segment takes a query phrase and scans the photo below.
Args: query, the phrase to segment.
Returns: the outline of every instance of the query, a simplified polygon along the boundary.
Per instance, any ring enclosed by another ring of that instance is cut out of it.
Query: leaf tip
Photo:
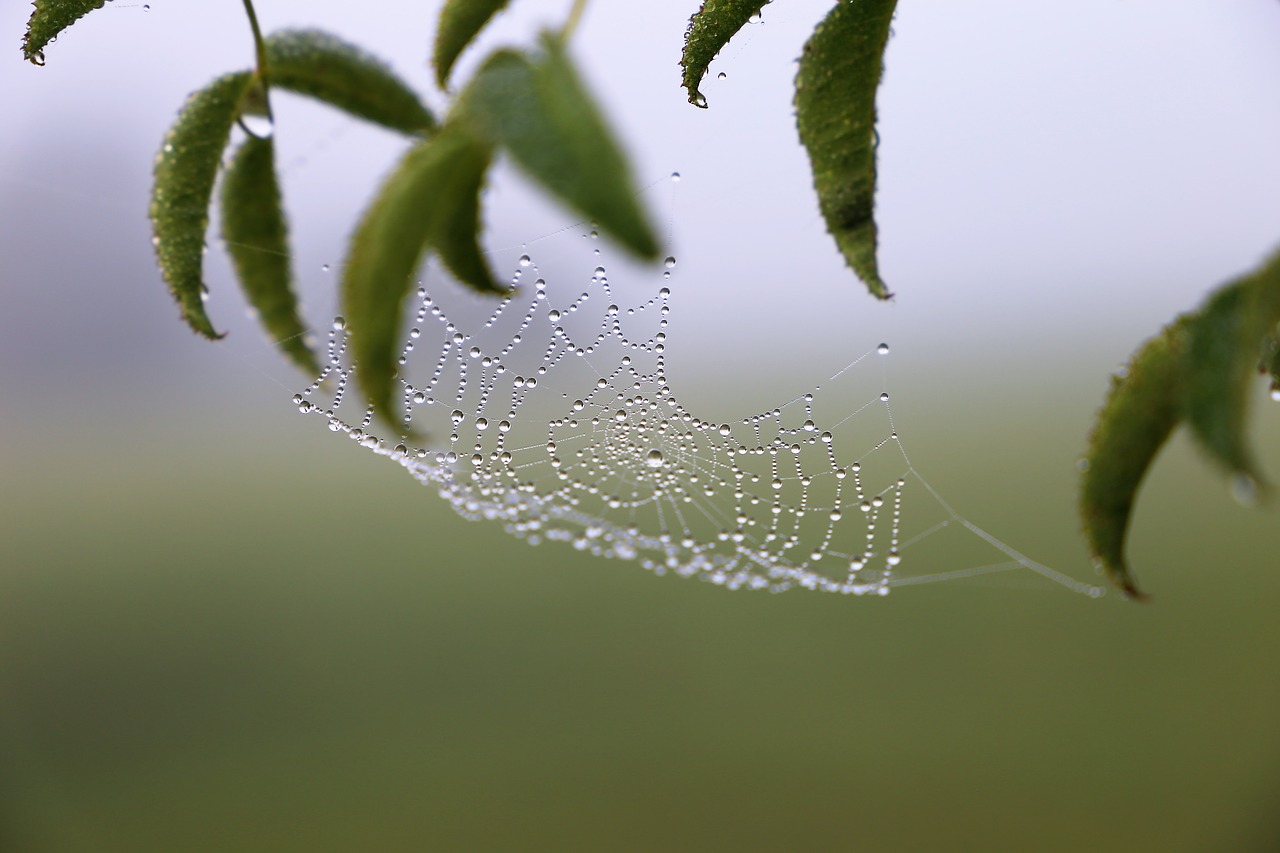
[[[1122,588],[1126,599],[1138,603],[1152,603],[1154,600],[1153,596],[1138,589],[1132,582],[1128,582]]]
[[[1151,595],[1141,590],[1122,557],[1110,558],[1095,554],[1093,560],[1096,571],[1110,580],[1121,592],[1127,600],[1138,602],[1147,603],[1153,600]]]
[[[202,313],[197,314],[184,309],[182,318],[193,331],[208,340],[215,341],[222,340],[227,336],[227,332],[218,332],[207,316]]]

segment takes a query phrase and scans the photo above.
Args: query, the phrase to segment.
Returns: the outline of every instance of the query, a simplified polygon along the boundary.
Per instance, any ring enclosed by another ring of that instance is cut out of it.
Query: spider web
[[[858,355],[824,381],[773,405],[724,421],[683,400],[666,364],[674,306],[669,269],[653,284],[614,285],[604,265],[574,281],[544,279],[534,258],[523,254],[511,279],[514,290],[495,307],[468,323],[465,297],[451,308],[421,287],[400,361],[402,430],[380,437],[372,412],[357,403],[350,387],[358,368],[348,357],[348,333],[340,317],[328,333],[327,364],[318,379],[293,398],[299,409],[372,452],[394,461],[470,520],[495,525],[533,545],[552,543],[611,559],[635,562],[653,574],[693,577],[730,589],[785,591],[794,588],[855,595],[887,595],[893,587],[1026,569],[1076,592],[1099,597],[1102,588],[1082,583],[1019,553],[958,514],[912,466],[894,421],[887,380],[888,344],[881,343]]]

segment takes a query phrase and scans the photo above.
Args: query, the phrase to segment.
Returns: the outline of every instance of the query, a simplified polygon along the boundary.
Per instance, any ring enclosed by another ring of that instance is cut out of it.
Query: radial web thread
[[[424,436],[419,440],[378,437],[372,414],[354,400],[346,325],[339,317],[329,333],[327,366],[315,382],[293,398],[298,407],[377,454],[394,460],[422,483],[435,489],[463,518],[497,524],[528,543],[561,542],[603,558],[633,561],[653,573],[695,577],[727,588],[780,591],[795,588],[856,595],[885,595],[894,587],[1020,569],[1029,570],[1074,591],[1098,597],[1102,591],[1034,561],[962,518],[911,466],[893,421],[884,369],[890,348],[882,343],[857,357],[821,384],[778,405],[727,421],[706,418],[677,398],[666,365],[672,294],[666,283],[627,305],[602,266],[558,301],[531,258],[522,255],[510,294],[469,330],[421,287],[400,366],[404,436]],[[957,563],[953,544],[927,547],[948,530],[986,548],[985,554]],[[933,516],[917,528],[906,521],[927,503]]]

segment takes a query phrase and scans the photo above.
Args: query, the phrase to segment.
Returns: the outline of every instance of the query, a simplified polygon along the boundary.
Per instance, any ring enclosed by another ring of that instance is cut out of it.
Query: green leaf
[[[306,328],[298,313],[298,301],[293,290],[287,226],[276,174],[273,139],[250,136],[240,147],[226,170],[221,186],[221,228],[224,241],[244,293],[257,312],[261,322],[277,346],[303,370],[314,376],[320,372],[320,366],[304,339]]]
[[[448,210],[442,213],[433,224],[430,240],[431,244],[450,273],[461,282],[482,293],[501,295],[508,293],[510,289],[496,282],[477,241],[482,226],[480,215],[480,197],[486,173],[492,158],[492,149],[487,145],[473,140],[474,149],[459,159],[447,196],[442,195],[448,203]]]
[[[432,58],[437,83],[441,89],[445,88],[452,68],[458,57],[494,15],[506,6],[510,0],[446,0],[440,14]]]
[[[804,47],[796,80],[795,103],[799,136],[809,155],[814,181],[825,222],[847,262],[876,298],[889,299],[892,295],[879,275],[877,260],[877,231],[873,213],[876,178],[875,96],[881,78],[883,57],[897,0],[841,0],[818,26]]]
[[[1080,511],[1084,534],[1095,563],[1131,598],[1143,599],[1125,559],[1125,539],[1137,491],[1152,461],[1183,416],[1185,395],[1184,357],[1191,318],[1182,317],[1144,345],[1132,358],[1126,369],[1115,378],[1090,437],[1080,495]]]
[[[150,216],[153,227],[153,242],[162,275],[179,304],[184,319],[195,331],[209,338],[222,337],[214,329],[204,309],[202,267],[205,234],[208,226],[208,209],[221,159],[241,104],[253,80],[251,72],[239,72],[221,77],[205,88],[191,95],[167,136],[155,164]]]
[[[1159,448],[1179,422],[1185,419],[1195,439],[1215,460],[1236,476],[1237,495],[1244,498],[1266,488],[1245,437],[1250,391],[1260,358],[1279,368],[1275,337],[1280,319],[1280,256],[1278,252],[1262,268],[1215,291],[1198,311],[1179,318],[1133,357],[1123,377],[1115,380],[1092,433],[1081,490],[1080,507],[1085,536],[1096,562],[1131,597],[1141,597],[1124,558],[1124,541],[1136,493]]]
[[[1280,253],[1275,254],[1262,268],[1216,291],[1198,313],[1189,329],[1187,419],[1194,436],[1211,457],[1236,476],[1243,497],[1255,490],[1265,491],[1266,486],[1245,436],[1250,395],[1259,358],[1280,319]]]
[[[707,108],[707,100],[699,89],[699,85],[713,59],[739,30],[771,0],[706,0],[690,19],[685,35],[685,41],[680,64],[683,68],[682,85],[687,90],[689,102],[701,108]]]
[[[22,49],[25,58],[35,64],[44,65],[43,49],[63,31],[89,12],[104,7],[106,0],[35,0],[32,4],[34,8],[28,22],[27,30],[24,36]]]
[[[265,41],[269,84],[317,99],[352,115],[406,134],[416,134],[433,130],[436,125],[434,118],[415,93],[386,64],[352,44],[319,30],[285,30],[272,35]]]
[[[625,157],[579,78],[557,38],[544,33],[543,50],[533,58],[513,51],[498,51],[487,60],[456,104],[456,114],[483,136],[504,147],[533,179],[600,227],[630,251],[646,259],[657,258],[659,248],[654,229],[637,200],[638,193]]]
[[[488,274],[475,242],[478,189],[491,158],[491,148],[456,125],[447,125],[438,135],[413,147],[387,179],[353,234],[342,283],[344,308],[362,389],[370,403],[391,423],[390,415],[404,298],[412,286],[414,275],[428,247],[450,242],[451,246],[441,254],[459,277],[482,289],[505,292]],[[476,276],[476,265],[485,270],[482,277]]]

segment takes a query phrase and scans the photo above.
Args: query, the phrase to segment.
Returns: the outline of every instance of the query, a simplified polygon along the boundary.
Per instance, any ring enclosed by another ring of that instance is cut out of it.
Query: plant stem
[[[575,0],[561,32],[562,41],[567,41],[571,37],[579,22],[587,4],[587,0]]]
[[[252,0],[243,0],[244,7],[250,24],[255,46],[257,73],[261,86],[267,118],[273,120],[269,96],[268,66],[264,43]]]

